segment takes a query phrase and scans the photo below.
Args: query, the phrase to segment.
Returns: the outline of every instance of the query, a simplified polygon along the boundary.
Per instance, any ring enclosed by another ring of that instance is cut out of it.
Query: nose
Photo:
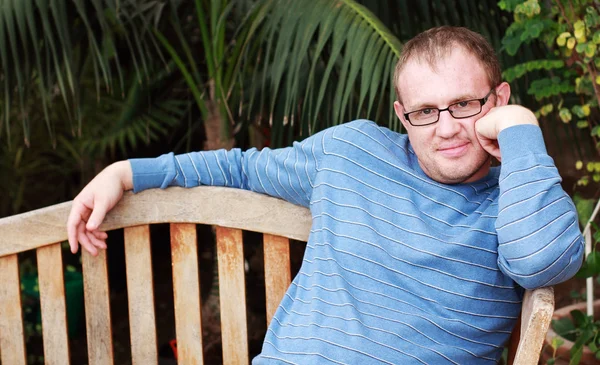
[[[445,110],[440,113],[438,122],[436,124],[436,134],[443,138],[450,138],[454,136],[459,133],[461,127],[460,125],[460,121],[456,119],[452,116],[448,110]]]

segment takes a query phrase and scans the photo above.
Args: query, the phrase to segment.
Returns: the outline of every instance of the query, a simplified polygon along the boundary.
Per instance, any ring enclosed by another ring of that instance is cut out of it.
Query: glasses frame
[[[412,126],[416,126],[418,127],[422,126],[426,126],[437,123],[439,120],[442,111],[448,111],[454,119],[465,119],[479,114],[482,110],[483,105],[485,105],[489,99],[490,95],[496,90],[493,88],[482,98],[478,99],[474,99],[462,100],[458,102],[448,105],[448,107],[442,109],[433,107],[420,109],[403,114],[405,118]],[[473,101],[477,101],[480,103],[480,107],[479,111],[473,114],[466,116],[456,117],[450,109],[452,107],[458,104],[466,102],[471,102]],[[424,124],[414,124],[410,119],[410,114],[422,111],[427,109],[438,110],[437,119],[434,121]]]

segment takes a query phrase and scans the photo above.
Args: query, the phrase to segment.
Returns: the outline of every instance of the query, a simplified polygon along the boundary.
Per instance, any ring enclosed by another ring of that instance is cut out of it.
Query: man
[[[560,177],[551,158],[547,155],[538,123],[532,112],[520,106],[508,105],[511,87],[501,79],[498,61],[491,46],[479,35],[463,28],[441,27],[424,32],[407,43],[394,73],[397,97],[394,107],[409,136],[394,133],[369,121],[357,121],[330,128],[286,149],[215,151],[118,162],[99,174],[75,199],[68,224],[69,240],[74,253],[79,242],[93,254],[105,247],[106,234],[97,230],[106,212],[116,204],[123,191],[172,186],[220,185],[248,189],[275,196],[310,208],[313,222],[302,267],[285,295],[268,330],[261,355],[253,360],[254,364],[287,363],[496,364],[518,316],[524,289],[557,284],[571,277],[578,270],[584,253],[574,205],[560,185]],[[490,167],[492,156],[502,161],[501,167]]]

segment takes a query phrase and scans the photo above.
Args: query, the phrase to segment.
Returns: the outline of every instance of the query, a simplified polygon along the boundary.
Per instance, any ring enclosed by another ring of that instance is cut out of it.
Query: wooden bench
[[[245,279],[242,230],[263,232],[267,322],[272,317],[291,280],[290,268],[289,239],[307,241],[311,220],[309,210],[281,200],[246,191],[216,187],[200,187],[192,189],[171,188],[164,190],[149,190],[136,195],[127,193],[122,200],[107,216],[101,229],[108,231],[124,228],[132,364],[157,364],[156,310],[154,309],[149,224],[170,223],[176,336],[179,364],[203,364],[201,309],[197,255],[196,224],[216,225],[223,359],[224,364],[249,364],[245,293]],[[69,356],[61,244],[67,238],[65,225],[72,202],[68,202],[0,220],[0,343],[0,358],[3,365],[26,364],[26,354],[17,253],[35,249],[37,255],[45,364],[69,364]],[[106,251],[94,257],[84,252],[82,258],[89,365],[114,364]],[[553,312],[554,300],[552,288],[545,288],[526,293],[523,306],[521,327],[517,325],[512,337],[510,358],[516,364],[537,364],[543,340]]]

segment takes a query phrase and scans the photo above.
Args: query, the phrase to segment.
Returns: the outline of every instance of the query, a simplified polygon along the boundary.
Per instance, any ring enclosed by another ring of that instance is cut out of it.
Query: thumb
[[[99,202],[95,202],[93,210],[88,221],[86,225],[86,230],[92,231],[96,229],[100,226],[104,219],[108,209],[108,207],[106,203],[102,201],[97,201]]]

